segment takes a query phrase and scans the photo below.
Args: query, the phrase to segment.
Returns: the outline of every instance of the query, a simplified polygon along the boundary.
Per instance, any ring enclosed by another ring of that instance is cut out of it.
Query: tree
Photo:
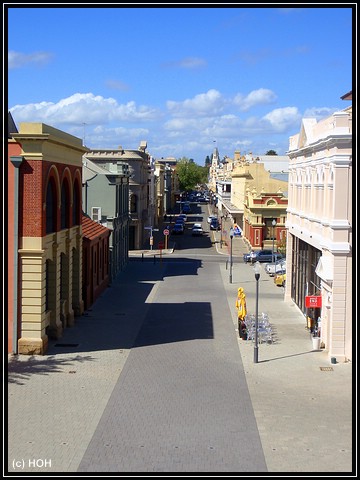
[[[272,150],[268,150],[270,151],[267,151],[265,155],[277,155],[276,151]]]
[[[207,156],[205,160],[205,166],[208,167],[211,165],[211,161],[209,156]]]
[[[177,161],[176,170],[179,179],[180,189],[187,191],[193,190],[197,185],[202,183],[206,183],[207,179],[208,172],[207,168],[198,165],[191,159],[185,158],[187,157],[183,157]]]
[[[278,241],[277,242],[277,251],[285,256],[286,254],[286,235],[283,235],[282,239]]]

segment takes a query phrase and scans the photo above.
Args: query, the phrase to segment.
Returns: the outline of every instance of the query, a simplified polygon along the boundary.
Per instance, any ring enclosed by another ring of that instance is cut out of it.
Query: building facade
[[[277,250],[278,245],[283,247],[286,243],[286,231],[285,224],[288,201],[287,194],[288,184],[287,180],[283,180],[269,170],[265,168],[265,163],[259,161],[261,157],[242,157],[235,155],[235,160],[227,159],[223,164],[224,174],[218,172],[216,183],[216,203],[218,215],[225,222],[229,219],[240,227],[244,239],[248,244],[249,248],[256,250],[267,248]],[[279,161],[285,167],[284,159],[282,157]]]
[[[286,226],[287,230],[287,274],[285,299],[294,301],[305,316],[306,325],[309,329],[320,333],[322,347],[332,356],[341,361],[351,360],[352,356],[352,108],[351,106],[319,122],[312,118],[303,119],[300,132],[290,138],[288,155],[290,159],[289,172],[289,197]],[[351,100],[351,92],[345,97]]]
[[[109,274],[110,282],[124,269],[128,262],[130,217],[129,216],[129,197],[130,173],[129,164],[122,159],[120,154],[111,150],[88,151],[83,157],[83,210],[86,215],[101,225],[112,230],[109,242]]]
[[[21,123],[18,131],[10,133],[9,144],[9,181],[13,182],[9,191],[9,205],[15,215],[13,234],[14,244],[13,259],[9,273],[14,286],[11,299],[13,319],[12,325],[13,333],[12,337],[13,353],[34,354],[43,354],[47,351],[48,338],[60,338],[64,327],[74,324],[74,316],[82,314],[84,309],[82,298],[82,247],[81,212],[82,156],[86,150],[80,139],[42,123]]]
[[[87,310],[96,300],[100,295],[108,286],[110,282],[110,263],[109,259],[110,249],[109,238],[112,232],[109,228],[103,226],[99,223],[94,221],[88,216],[83,214],[82,219],[83,249],[82,282],[82,295],[85,310]]]

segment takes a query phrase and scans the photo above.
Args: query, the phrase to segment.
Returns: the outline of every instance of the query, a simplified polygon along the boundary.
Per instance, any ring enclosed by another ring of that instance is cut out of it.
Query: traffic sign
[[[163,234],[165,235],[169,235],[169,230],[168,229],[164,229]]]

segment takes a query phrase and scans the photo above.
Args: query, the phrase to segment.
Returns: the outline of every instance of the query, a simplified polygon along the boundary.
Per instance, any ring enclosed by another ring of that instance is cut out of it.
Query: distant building
[[[217,148],[213,156],[216,160],[211,169],[211,174],[216,187],[213,191],[213,200],[217,208],[218,216],[225,221],[228,219],[240,226],[243,233],[243,237],[248,244],[250,248],[256,249],[272,248],[276,250],[279,245],[285,245],[286,232],[285,228],[288,182],[288,166],[289,156],[261,156],[255,157],[250,154],[241,156],[239,151],[235,152],[234,159],[227,158],[220,162]]]
[[[83,209],[85,214],[101,225],[110,229],[112,233],[109,240],[109,274],[110,282],[124,269],[128,262],[129,240],[129,227],[130,223],[129,208],[130,168],[118,151],[108,150],[97,150],[88,152],[83,157]]]
[[[249,246],[255,250],[274,247],[275,250],[277,245],[283,241],[286,235],[285,229],[286,213],[288,201],[287,196],[288,182],[271,177],[270,172],[266,170],[264,164],[256,162],[250,163],[246,162],[235,167],[232,173],[232,184],[231,203],[237,207],[238,211],[236,217],[236,221],[242,229],[244,239],[248,242]],[[275,219],[275,228],[272,224]]]

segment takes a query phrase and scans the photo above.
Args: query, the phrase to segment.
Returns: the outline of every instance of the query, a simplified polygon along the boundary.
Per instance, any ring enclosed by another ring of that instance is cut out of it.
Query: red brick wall
[[[14,278],[14,242],[13,244],[14,236],[14,203],[18,200],[14,198],[14,183],[15,169],[10,160],[10,156],[20,156],[22,151],[21,145],[17,143],[8,143],[8,161],[7,184],[8,188],[7,201],[7,210],[6,208],[7,216],[8,240],[7,252],[8,256],[8,301],[8,353],[12,352],[13,335],[14,295],[14,290],[13,286]],[[18,305],[19,303],[19,297],[18,299]]]
[[[19,217],[19,228],[21,236],[30,237],[42,237],[46,235],[46,212],[43,208],[43,205],[46,200],[46,192],[49,175],[52,166],[55,166],[58,173],[58,178],[54,171],[50,173],[55,179],[55,186],[60,189],[56,193],[59,200],[61,196],[60,183],[62,178],[64,169],[69,168],[71,175],[71,180],[70,189],[72,190],[76,171],[81,171],[80,167],[55,164],[45,161],[32,161],[25,160],[20,168],[20,202],[22,214]],[[57,229],[60,229],[60,207],[57,213]],[[72,218],[69,211],[70,220]],[[60,201],[56,202],[59,206]],[[72,192],[68,193],[72,196]],[[81,199],[81,191],[80,193],[80,201]]]

